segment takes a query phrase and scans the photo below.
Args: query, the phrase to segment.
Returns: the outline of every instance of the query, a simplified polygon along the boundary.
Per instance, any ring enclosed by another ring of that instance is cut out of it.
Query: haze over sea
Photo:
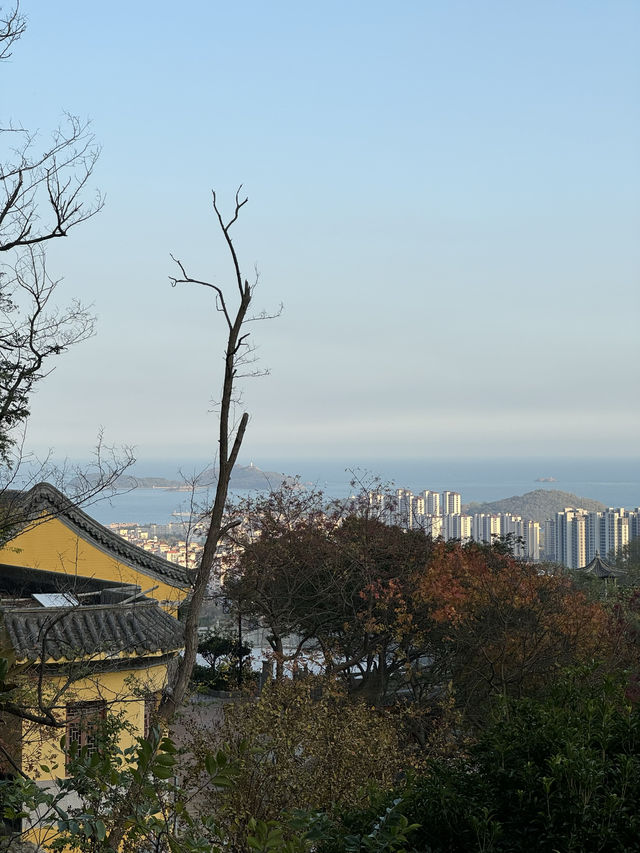
[[[626,460],[601,458],[569,459],[537,458],[382,460],[360,460],[356,463],[347,461],[302,459],[293,460],[273,459],[254,459],[253,463],[263,470],[292,475],[299,474],[302,481],[322,489],[328,497],[344,498],[354,491],[349,484],[354,472],[363,483],[368,484],[373,475],[379,475],[383,483],[411,489],[415,494],[427,488],[438,491],[446,489],[461,492],[463,503],[493,501],[540,489],[555,489],[598,500],[608,506],[632,508],[640,506],[640,458]],[[177,519],[171,513],[188,510],[189,493],[160,489],[135,489],[101,501],[89,508],[89,513],[104,525],[114,522],[161,523]],[[163,460],[136,465],[134,475],[178,479],[178,467],[186,475],[203,470],[207,464],[197,459],[177,464]],[[555,482],[539,483],[536,479],[553,476]]]

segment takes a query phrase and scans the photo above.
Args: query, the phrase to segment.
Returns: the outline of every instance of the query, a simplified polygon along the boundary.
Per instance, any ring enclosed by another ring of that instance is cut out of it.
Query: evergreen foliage
[[[398,807],[409,822],[420,825],[411,837],[413,849],[419,853],[469,853],[473,851],[504,853],[608,851],[636,851],[640,832],[640,711],[629,702],[622,684],[614,678],[604,679],[595,689],[587,671],[572,672],[555,685],[547,698],[498,701],[493,718],[467,752],[454,761],[432,761],[426,773],[410,778],[402,789],[391,794],[385,803],[400,802]],[[369,809],[358,812],[342,812],[321,850],[325,853],[344,851],[344,839],[362,831],[371,814]]]

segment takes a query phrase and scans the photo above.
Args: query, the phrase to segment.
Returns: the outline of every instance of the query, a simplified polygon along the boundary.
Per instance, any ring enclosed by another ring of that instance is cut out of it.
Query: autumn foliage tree
[[[234,568],[228,574],[225,590],[236,607],[257,618],[267,628],[281,678],[287,658],[298,663],[310,658],[318,670],[342,680],[351,692],[378,706],[394,702],[432,704],[442,698],[445,685],[452,684],[458,706],[473,722],[481,719],[493,696],[520,697],[543,689],[559,668],[610,654],[609,618],[600,603],[589,601],[564,574],[542,572],[539,566],[514,559],[504,548],[434,541],[421,530],[410,531],[388,525],[360,505],[348,507],[346,512],[322,508],[321,498],[286,486],[284,491],[254,503],[251,530]],[[284,654],[284,639],[294,634],[298,641]]]
[[[334,506],[324,507],[321,492],[303,493],[296,484],[286,484],[277,492],[244,505],[240,512],[247,520],[236,543],[242,550],[237,562],[226,575],[224,589],[237,610],[261,620],[274,653],[278,679],[284,676],[285,664],[296,664],[310,658],[322,671],[341,678],[374,703],[380,703],[394,674],[404,667],[406,648],[398,655],[398,618],[402,616],[402,603],[410,593],[410,576],[427,561],[433,543],[420,531],[410,533],[385,525],[376,516]],[[285,654],[283,641],[293,635],[297,639]]]
[[[537,565],[516,560],[487,546],[437,543],[426,571],[416,581],[416,595],[431,611],[432,626],[436,642],[432,643],[433,664],[429,669],[429,678],[437,680],[450,679],[454,685],[458,702],[472,720],[478,721],[487,710],[491,698],[497,696],[519,698],[542,691],[563,667],[601,658],[609,653],[608,617],[604,609],[575,588],[567,575],[542,573]]]
[[[295,482],[285,482],[280,489],[266,496],[251,497],[233,508],[233,516],[243,518],[243,523],[229,533],[239,557],[224,575],[224,592],[239,614],[256,618],[266,628],[266,637],[272,649],[278,679],[284,677],[286,664],[294,664],[303,658],[306,645],[314,639],[310,621],[305,623],[305,616],[314,614],[314,620],[324,610],[330,577],[328,563],[331,553],[328,547],[332,528],[337,522],[335,518],[323,512],[322,494],[316,491],[306,492]],[[285,640],[296,634],[295,648],[285,650]]]

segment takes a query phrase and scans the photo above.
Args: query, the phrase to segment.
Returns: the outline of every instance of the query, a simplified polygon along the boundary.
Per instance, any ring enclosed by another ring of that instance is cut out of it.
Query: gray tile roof
[[[86,514],[54,487],[47,483],[40,483],[27,492],[5,492],[3,499],[4,504],[11,507],[11,513],[18,519],[21,511],[26,521],[32,521],[45,511],[60,519],[75,532],[107,553],[112,554],[126,564],[154,579],[185,589],[190,585],[191,574],[187,569],[151,554],[130,543]]]
[[[597,553],[588,565],[584,567],[583,572],[601,579],[614,578],[622,577],[625,573],[617,570],[616,570],[602,559]]]
[[[99,605],[58,608],[31,607],[25,608],[7,608],[0,613],[0,619],[17,660],[37,661],[41,660],[72,661],[106,653],[115,657],[136,657],[151,653],[165,653],[178,651],[183,645],[183,626],[152,601],[144,600],[125,605]]]

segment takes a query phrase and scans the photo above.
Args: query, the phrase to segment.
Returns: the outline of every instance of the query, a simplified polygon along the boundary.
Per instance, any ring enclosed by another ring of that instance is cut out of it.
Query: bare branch
[[[54,307],[53,300],[60,281],[50,277],[47,271],[45,255],[41,248],[30,246],[25,249],[13,267],[0,268],[0,307],[2,311],[0,319],[0,456],[7,464],[9,449],[16,444],[12,433],[29,415],[29,397],[36,383],[53,370],[52,360],[76,344],[88,339],[94,332],[94,318],[87,308],[74,300],[65,310]]]
[[[5,60],[11,57],[11,49],[13,45],[24,33],[26,29],[26,19],[20,12],[19,3],[16,3],[14,7],[6,13],[0,12],[0,61]]]
[[[241,299],[243,295],[243,284],[242,277],[238,260],[230,235],[230,230],[234,223],[237,221],[240,209],[248,202],[248,196],[240,201],[240,193],[242,186],[241,184],[235,194],[235,209],[232,218],[225,224],[221,213],[217,205],[216,193],[212,189],[212,197],[213,207],[218,219],[219,224],[231,255],[235,272],[237,284]]]
[[[209,282],[189,277],[182,262],[175,258],[171,253],[171,257],[181,270],[182,277],[178,278],[170,276],[170,282],[173,288],[179,284],[197,284],[212,289],[216,294],[216,309],[225,315],[226,323],[231,329],[232,323],[226,305],[223,292],[221,288]]]
[[[100,152],[88,122],[67,114],[65,123],[54,131],[50,145],[38,153],[35,149],[38,137],[24,129],[10,128],[18,138],[13,148],[13,158],[0,165],[0,252],[6,252],[20,247],[31,246],[67,235],[69,229],[95,215],[103,206],[103,198],[97,193],[92,204],[85,203],[84,194]],[[9,129],[1,128],[0,133],[6,133]]]

